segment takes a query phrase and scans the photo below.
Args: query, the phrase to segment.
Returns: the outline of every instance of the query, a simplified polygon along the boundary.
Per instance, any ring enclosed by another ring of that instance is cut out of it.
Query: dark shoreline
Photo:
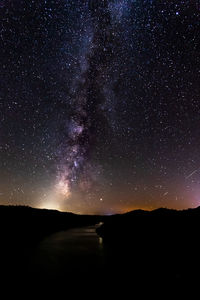
[[[166,209],[158,209],[152,212],[139,210],[120,215],[115,215],[107,217],[101,216],[84,216],[49,210],[44,210],[18,206],[0,206],[0,225],[1,245],[0,252],[2,260],[1,268],[3,276],[1,280],[12,282],[20,280],[27,282],[40,279],[36,278],[32,268],[33,262],[34,252],[38,245],[43,239],[56,232],[68,230],[69,228],[92,226],[100,222],[104,223],[96,229],[97,234],[102,238],[102,252],[104,264],[100,272],[96,270],[84,277],[81,272],[76,274],[76,282],[78,283],[91,281],[95,286],[99,286],[103,288],[103,284],[108,284],[114,288],[117,284],[131,287],[133,283],[157,283],[167,282],[175,286],[187,282],[198,282],[199,278],[200,262],[199,256],[200,250],[199,242],[200,218],[200,208],[179,211]],[[61,272],[59,282],[66,282],[66,274]],[[68,274],[67,281],[72,283],[71,274]],[[81,260],[82,253],[80,248],[80,254],[76,257]]]
[[[161,208],[153,211],[144,211],[140,210],[134,211],[121,215],[110,216],[101,227],[97,228],[98,235],[101,236],[104,242],[105,248],[108,253],[110,267],[112,270],[112,277],[119,272],[127,279],[128,273],[132,273],[132,281],[157,282],[166,282],[174,284],[179,284],[192,282],[193,283],[198,282],[200,277],[199,273],[200,267],[200,257],[199,259],[200,247],[199,239],[200,233],[200,207],[197,208],[179,211],[175,210]]]
[[[0,206],[0,234],[1,240],[6,241],[5,246],[14,242],[17,240],[19,245],[19,243],[28,245],[32,245],[38,242],[42,239],[50,234],[60,231],[65,230],[76,227],[81,227],[85,226],[94,225],[102,220],[103,217],[94,215],[79,215],[68,212],[62,212],[54,210],[32,208],[27,206]]]

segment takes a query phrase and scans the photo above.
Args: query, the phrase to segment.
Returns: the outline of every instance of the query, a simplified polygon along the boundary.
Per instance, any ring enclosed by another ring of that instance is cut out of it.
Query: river
[[[64,280],[83,279],[85,275],[87,277],[93,277],[97,276],[101,273],[104,266],[105,259],[103,243],[101,238],[96,233],[97,225],[81,228],[77,228],[59,232],[51,235],[44,239],[37,247],[34,252],[34,255],[32,261],[33,265],[31,269],[34,273],[36,278],[41,281]]]

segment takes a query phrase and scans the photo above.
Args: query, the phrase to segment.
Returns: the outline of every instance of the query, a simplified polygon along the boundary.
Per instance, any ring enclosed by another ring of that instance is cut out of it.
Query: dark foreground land
[[[36,287],[40,284],[40,261],[35,261],[43,256],[37,253],[43,240],[58,232],[67,232],[71,229],[76,228],[82,228],[90,226],[93,226],[101,221],[105,217],[85,215],[78,215],[66,212],[60,212],[55,210],[39,209],[23,206],[0,206],[0,286],[8,285],[11,286],[16,285],[19,287],[21,286],[22,290],[29,285]],[[67,280],[61,273],[59,279],[60,280]],[[48,280],[51,281],[51,274],[49,274]],[[55,260],[60,258],[56,257],[57,253],[55,253]],[[74,261],[70,261],[71,266]],[[38,266],[38,270],[36,270],[36,266]],[[59,247],[59,242],[57,246]]]
[[[87,291],[95,288],[102,291],[110,289],[115,293],[119,290],[134,290],[139,284],[144,287],[148,285],[155,286],[173,286],[177,288],[181,288],[189,283],[198,284],[200,277],[200,249],[199,242],[200,208],[180,211],[161,209],[150,212],[140,210],[121,215],[116,215],[108,217],[96,216],[83,216],[55,211],[35,209],[27,207],[12,207],[0,206],[0,224],[1,246],[0,252],[1,266],[1,281],[11,284],[16,283],[23,287],[29,285],[37,286],[46,284],[51,287],[57,285],[67,288],[74,288],[78,293],[80,286]],[[94,226],[100,222],[104,223],[100,226]]]
[[[150,212],[140,210],[134,211],[121,215],[114,215],[105,220],[104,224],[97,229],[97,233],[102,237],[105,247],[109,253],[111,268],[115,275],[119,269],[121,274],[127,274],[128,269],[131,273],[133,281],[149,282],[153,284],[162,283],[177,285],[187,285],[192,282],[194,286],[199,283],[200,277],[200,207],[197,208],[179,211],[161,208]]]
[[[16,240],[24,245],[33,245],[48,235],[58,231],[66,230],[70,228],[87,226],[94,225],[102,220],[102,217],[93,215],[79,215],[67,212],[62,212],[54,210],[40,209],[33,208],[26,206],[0,206],[0,233],[1,237],[8,245]]]

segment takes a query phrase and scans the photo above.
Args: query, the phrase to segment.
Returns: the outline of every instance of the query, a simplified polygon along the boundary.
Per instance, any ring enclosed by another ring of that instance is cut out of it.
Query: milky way
[[[82,0],[36,0],[30,1],[18,0],[0,1],[0,36],[2,45],[0,49],[1,64],[0,69],[0,198],[1,204],[21,204],[90,213],[109,213],[125,211],[136,208],[150,209],[162,206],[178,208],[194,207],[200,204],[200,145],[199,141],[200,113],[199,91],[200,83],[200,16],[199,1],[181,0],[166,1],[148,0],[107,0],[102,1]]]
[[[91,154],[95,146],[98,130],[102,130],[101,126],[110,126],[108,120],[106,120],[107,112],[106,104],[107,98],[107,94],[112,92],[111,88],[107,86],[111,79],[109,76],[109,68],[112,61],[112,57],[115,39],[115,35],[113,29],[112,19],[113,15],[121,15],[117,8],[112,11],[113,7],[108,5],[106,1],[102,1],[98,4],[93,2],[87,3],[88,15],[90,22],[90,27],[85,29],[83,42],[86,45],[79,61],[80,69],[79,73],[72,84],[73,88],[67,101],[70,102],[72,113],[69,119],[64,126],[64,130],[66,130],[66,137],[62,143],[59,152],[60,163],[58,166],[58,179],[57,188],[69,197],[71,189],[75,188],[88,193],[98,184],[98,173],[101,167],[92,161]],[[121,10],[121,6],[118,8]],[[102,125],[102,119],[104,122]]]

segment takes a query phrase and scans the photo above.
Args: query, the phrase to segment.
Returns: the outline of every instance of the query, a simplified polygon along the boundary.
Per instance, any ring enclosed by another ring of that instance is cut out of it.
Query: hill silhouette
[[[198,282],[200,265],[199,253],[200,249],[199,238],[200,208],[179,211],[161,208],[153,211],[136,210],[121,215],[103,216],[97,216],[79,215],[52,210],[31,208],[22,206],[0,206],[0,228],[1,246],[0,250],[1,258],[2,281],[13,282],[40,282],[38,278],[40,271],[40,255],[35,255],[35,250],[42,240],[53,233],[66,230],[71,228],[91,226],[103,222],[96,230],[101,239],[99,245],[103,267],[95,269],[96,255],[95,250],[91,252],[91,256],[83,256],[84,252],[91,247],[86,241],[91,231],[82,236],[84,243],[80,245],[78,241],[74,240],[74,245],[66,242],[55,244],[63,247],[62,256],[49,257],[57,269],[58,279],[54,275],[54,270],[51,265],[46,265],[48,277],[47,281],[56,284],[66,283],[85,286],[89,284],[106,292],[108,287],[114,290],[118,287],[131,290],[133,285],[147,283],[161,285],[163,282],[176,285],[191,282]],[[73,259],[68,261],[69,245],[77,254],[72,256]],[[73,268],[76,266],[80,263],[80,269]],[[57,251],[51,252],[57,255]]]
[[[0,206],[0,230],[1,240],[6,241],[6,248],[8,243],[12,243],[16,240],[21,243],[29,244],[33,244],[50,234],[58,231],[65,230],[70,228],[86,226],[93,225],[101,221],[101,217],[97,216],[85,215],[79,215],[68,212],[62,212],[54,210],[32,208],[27,206]]]
[[[127,281],[127,274],[131,271],[133,281],[139,278],[145,281],[158,282],[162,282],[166,281],[177,284],[177,282],[187,282],[190,280],[196,281],[199,277],[200,262],[199,255],[200,248],[199,244],[200,222],[200,207],[197,208],[179,211],[175,210],[162,208],[151,211],[136,210],[120,215],[114,215],[105,220],[103,225],[97,229],[97,232],[103,239],[112,272],[112,275],[122,273]]]
[[[69,229],[95,225],[104,218],[100,216],[90,215],[77,215],[72,213],[56,211],[57,210],[38,209],[25,206],[0,206],[0,238],[1,244],[0,248],[1,266],[1,270],[0,279],[3,285],[7,285],[14,284],[19,286],[23,283],[22,291],[26,285],[29,285],[36,281],[40,285],[40,280],[35,273],[35,255],[38,245],[44,240],[57,232],[64,231]],[[40,267],[40,260],[36,262]],[[70,263],[73,265],[73,261]],[[54,283],[56,285],[56,279]]]
[[[159,242],[167,243],[173,240],[173,238],[176,245],[178,241],[184,243],[187,241],[195,242],[195,234],[199,230],[200,212],[200,207],[195,209],[181,210],[179,211],[171,209],[161,208],[151,211],[137,210],[133,211],[120,215],[114,215],[107,218],[102,226],[97,229],[97,233],[104,239],[104,242],[110,243],[115,241],[116,239],[125,242],[129,242],[133,239],[139,239],[142,241],[146,242],[154,240],[155,242],[159,239]]]

